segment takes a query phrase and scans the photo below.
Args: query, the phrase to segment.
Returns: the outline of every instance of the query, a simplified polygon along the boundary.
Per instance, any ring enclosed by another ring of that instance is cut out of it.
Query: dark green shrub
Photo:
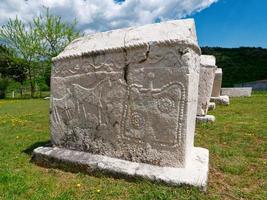
[[[0,77],[0,99],[4,99],[5,97],[6,91],[7,85],[8,87],[8,81],[5,79],[1,79]]]

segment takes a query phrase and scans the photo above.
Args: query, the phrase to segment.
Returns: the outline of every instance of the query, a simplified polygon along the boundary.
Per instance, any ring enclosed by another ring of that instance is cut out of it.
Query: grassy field
[[[196,188],[184,187],[170,187],[157,183],[136,179],[130,181],[99,175],[95,176],[82,174],[75,174],[54,169],[41,168],[30,162],[32,150],[36,147],[46,144],[49,139],[49,129],[48,112],[49,102],[41,99],[27,100],[0,100],[0,200],[19,199],[32,200],[43,199],[47,200],[54,199],[60,200],[79,199],[138,199],[142,200],[151,199],[267,199],[267,92],[265,93],[254,93],[251,98],[237,98],[231,99],[231,105],[227,107],[217,106],[216,110],[209,113],[216,115],[217,123],[199,126],[197,130],[195,145],[208,148],[210,152],[210,167],[209,184],[207,193],[199,192]]]
[[[14,98],[12,95],[12,91],[8,91],[5,96],[6,99],[29,99],[31,98],[31,94],[30,91],[23,92],[22,97],[21,95],[18,91],[14,92]],[[48,91],[37,91],[36,93],[35,91],[34,98],[42,98],[50,96],[50,92]]]

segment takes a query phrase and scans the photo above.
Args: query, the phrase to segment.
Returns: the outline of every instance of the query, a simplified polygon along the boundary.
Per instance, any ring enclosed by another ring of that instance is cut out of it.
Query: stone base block
[[[222,95],[226,95],[230,97],[250,97],[252,92],[252,87],[240,87],[238,88],[221,88],[221,93]]]
[[[207,185],[208,175],[209,153],[207,149],[196,147],[193,148],[191,158],[185,168],[162,167],[148,164],[133,162],[101,155],[96,155],[85,152],[70,150],[54,147],[39,147],[34,150],[32,160],[40,166],[56,168],[61,168],[69,171],[78,172],[92,173],[97,171],[101,171],[105,173],[116,175],[121,175],[127,177],[139,177],[151,180],[152,181],[157,181],[172,185],[190,185],[198,187],[205,192]]]
[[[211,115],[205,115],[203,116],[197,116],[196,118],[196,122],[199,123],[211,123],[215,122],[215,116]]]
[[[211,110],[215,110],[216,106],[215,102],[209,102],[208,108],[209,112]]]
[[[216,104],[225,105],[229,105],[230,103],[229,96],[228,96],[224,95],[226,96],[212,97],[210,99],[211,102],[215,102]]]

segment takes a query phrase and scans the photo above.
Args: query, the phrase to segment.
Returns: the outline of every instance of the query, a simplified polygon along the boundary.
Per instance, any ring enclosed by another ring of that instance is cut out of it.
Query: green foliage
[[[40,55],[38,53],[41,48],[41,41],[36,31],[31,23],[25,24],[20,20],[16,16],[15,20],[9,19],[8,23],[2,26],[0,30],[0,40],[4,41],[7,47],[11,49],[19,59],[23,59],[26,63],[26,64],[27,76],[31,83],[31,89],[32,97],[34,96],[36,80],[39,70],[39,65],[36,65],[40,59]]]
[[[0,78],[0,99],[6,98],[5,97],[5,93],[6,89],[8,86],[8,80],[3,78]]]
[[[202,54],[213,55],[216,57],[217,66],[223,69],[223,83],[222,83],[224,87],[231,87],[236,84],[247,82],[267,79],[267,49],[259,48],[251,48],[247,47],[235,48],[203,47],[202,50]]]
[[[196,128],[195,145],[209,149],[210,156],[208,192],[204,193],[190,187],[171,187],[158,183],[152,183],[148,181],[137,179],[128,180],[102,175],[90,174],[92,175],[70,173],[65,171],[40,167],[30,162],[32,149],[46,145],[50,137],[49,128],[49,102],[41,99],[19,100],[0,100],[0,199],[18,199],[22,200],[45,199],[78,199],[82,200],[95,199],[106,199],[110,200],[129,199],[141,200],[146,199],[182,200],[191,199],[245,199],[262,200],[267,198],[267,173],[266,169],[267,135],[267,92],[256,92],[249,98],[231,98],[231,106],[218,106],[210,113],[216,116],[216,122],[207,126],[200,126]]]
[[[49,61],[53,57],[57,56],[70,42],[76,38],[81,36],[80,32],[78,31],[74,31],[77,23],[76,19],[70,24],[63,22],[62,23],[61,17],[57,16],[51,14],[47,8],[45,15],[41,15],[33,19],[33,22],[35,26],[35,29],[39,37],[42,38],[42,52],[38,52],[43,56],[48,57]]]
[[[40,51],[41,46],[41,42],[36,31],[32,25],[31,23],[26,24],[16,17],[13,21],[13,19],[8,19],[10,20],[6,24],[1,27],[0,32],[0,40],[4,41],[7,47],[8,47],[14,51],[18,57],[22,58],[28,62],[35,61],[33,60],[38,61],[39,56],[38,55],[38,51]]]
[[[1,74],[5,73],[4,71],[6,66],[8,66],[8,61],[11,54],[10,49],[9,49],[4,46],[1,46],[0,44],[0,72]]]
[[[14,80],[21,84],[26,80],[27,76],[27,64],[28,64],[25,60],[15,57],[11,55],[12,56],[10,56],[6,58],[7,64],[5,65],[0,65],[0,74],[3,76]]]
[[[50,85],[51,59],[64,49],[66,45],[70,43],[74,39],[81,35],[79,31],[75,31],[75,27],[77,23],[75,19],[71,24],[64,23],[60,17],[51,14],[47,8],[45,15],[36,16],[30,23],[25,23],[16,17],[15,20],[11,19],[4,25],[0,29],[0,41],[4,42],[6,46],[12,53],[13,57],[7,63],[5,58],[0,58],[2,72],[9,76],[13,75],[13,79],[21,82],[25,81],[25,77],[30,82],[31,88],[31,96],[33,97],[37,85],[41,88],[48,88]]]

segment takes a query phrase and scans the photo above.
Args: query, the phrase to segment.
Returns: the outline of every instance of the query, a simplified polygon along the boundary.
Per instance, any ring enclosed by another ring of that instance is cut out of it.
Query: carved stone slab
[[[73,41],[60,55],[53,59],[54,65],[52,70],[51,85],[52,90],[51,101],[51,132],[53,145],[58,147],[108,156],[135,162],[146,163],[160,166],[177,167],[184,167],[190,158],[193,147],[197,101],[198,96],[197,92],[200,63],[200,51],[197,43],[194,20],[178,20],[132,28],[122,29],[86,36]]]
[[[221,93],[222,77],[223,73],[221,68],[217,68],[217,70],[215,72],[215,76],[213,84],[212,92],[210,100],[211,102],[215,102],[217,104],[225,105],[229,105],[230,103],[229,96],[225,95],[222,95],[221,97]]]
[[[211,96],[210,101],[215,103],[216,104],[228,106],[230,103],[229,96],[225,95],[217,97],[212,97]]]
[[[215,72],[217,67],[215,63],[216,63],[215,57],[211,55],[201,55],[201,63],[199,79],[198,96],[198,102],[197,115],[199,116],[203,116],[207,114],[209,106],[210,99],[212,91],[213,84],[215,75]]]
[[[214,97],[218,97],[220,96],[222,81],[222,74],[223,76],[222,70],[221,68],[217,68],[215,74],[214,82],[213,85],[212,92],[211,96]]]
[[[209,108],[208,106],[208,111],[213,110],[215,110],[216,106],[215,102],[209,102],[209,106],[208,104]]]
[[[252,88],[253,87],[240,87],[236,88],[222,88],[221,91],[222,95],[226,95],[230,97],[249,97],[251,96]]]
[[[203,116],[197,116],[196,118],[196,122],[201,124],[202,123],[211,123],[215,122],[216,119],[215,116],[211,115],[205,115]]]
[[[85,152],[63,149],[64,148],[39,147],[33,151],[33,161],[41,166],[56,168],[55,167],[69,170],[73,172],[82,172],[90,174],[99,171],[109,174],[115,174],[116,176],[129,177],[138,177],[154,181],[162,182],[168,184],[175,186],[178,185],[192,185],[200,188],[200,189],[205,191],[207,187],[208,173],[209,153],[207,149],[196,147],[192,148],[192,154],[191,158],[188,162],[188,167],[184,168],[161,167],[153,165],[133,162],[101,155],[95,155]]]

